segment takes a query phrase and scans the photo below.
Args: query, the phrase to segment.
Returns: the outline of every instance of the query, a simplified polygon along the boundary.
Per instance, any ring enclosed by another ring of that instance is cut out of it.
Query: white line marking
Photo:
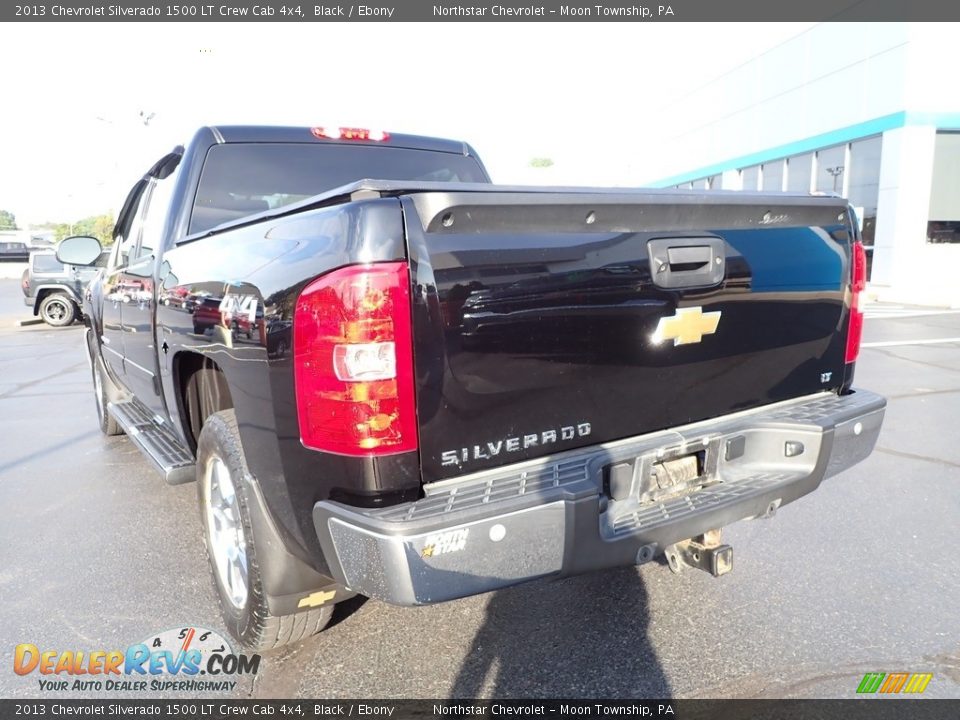
[[[865,318],[870,319],[880,318],[887,319],[896,319],[920,317],[956,314],[960,314],[960,310],[915,311],[897,310],[899,311],[884,311],[873,309],[869,309],[865,311]]]
[[[920,345],[945,344],[952,343],[960,343],[960,337],[954,338],[926,339],[899,341],[888,341],[868,343],[862,343],[860,347],[865,348],[893,347],[897,346]]]

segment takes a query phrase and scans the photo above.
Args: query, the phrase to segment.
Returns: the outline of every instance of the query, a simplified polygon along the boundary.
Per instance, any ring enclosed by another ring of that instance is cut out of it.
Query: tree
[[[15,216],[13,213],[6,210],[0,210],[0,230],[14,230],[18,229]]]
[[[545,157],[533,157],[530,162],[530,166],[536,168],[545,168],[553,166],[554,163],[552,159]]]
[[[59,242],[66,237],[73,235],[89,235],[97,238],[105,246],[113,243],[113,229],[115,222],[114,217],[109,213],[89,217],[69,223],[47,223],[45,227],[54,230],[54,242]]]
[[[90,223],[90,231],[88,234],[92,235],[100,240],[102,244],[108,245],[113,243],[113,230],[115,223],[115,218],[110,214],[102,214],[87,219]]]

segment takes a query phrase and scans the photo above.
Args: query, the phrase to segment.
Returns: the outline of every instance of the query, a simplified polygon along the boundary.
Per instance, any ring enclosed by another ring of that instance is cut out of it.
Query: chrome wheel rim
[[[61,321],[66,317],[67,311],[66,307],[62,301],[56,300],[48,303],[45,307],[45,316],[49,319],[55,321]]]
[[[205,467],[204,482],[206,525],[209,545],[216,574],[229,601],[236,609],[241,609],[246,605],[248,594],[248,568],[246,545],[238,501],[233,480],[226,464],[217,456],[209,459]]]

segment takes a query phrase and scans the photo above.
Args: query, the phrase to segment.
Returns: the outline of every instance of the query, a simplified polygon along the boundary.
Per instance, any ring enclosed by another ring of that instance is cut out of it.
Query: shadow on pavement
[[[491,596],[484,619],[451,691],[450,698],[473,698],[489,695],[495,698],[551,698],[603,697],[670,698],[671,688],[647,636],[649,616],[646,590],[637,568],[631,567],[560,580],[540,582],[497,592]]]

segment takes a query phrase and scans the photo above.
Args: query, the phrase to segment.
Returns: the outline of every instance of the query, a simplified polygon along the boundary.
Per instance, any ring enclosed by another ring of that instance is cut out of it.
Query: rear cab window
[[[474,157],[447,152],[376,145],[282,143],[228,143],[210,148],[205,159],[189,226],[189,234],[201,232],[242,217],[288,205],[363,179],[480,183],[489,181]]]

